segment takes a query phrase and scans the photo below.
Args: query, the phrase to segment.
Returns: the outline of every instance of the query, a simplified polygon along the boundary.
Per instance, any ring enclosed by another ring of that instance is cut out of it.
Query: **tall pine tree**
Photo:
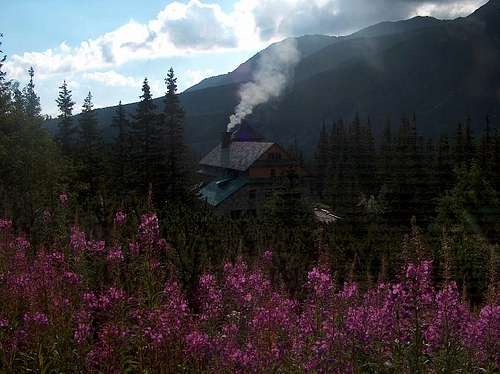
[[[10,85],[6,78],[6,72],[2,70],[4,62],[6,61],[6,57],[1,49],[0,50],[0,133],[7,131],[7,125],[11,102],[10,89]],[[0,48],[2,44],[1,38],[4,36],[0,32]]]
[[[487,116],[486,121],[485,128],[481,137],[481,141],[479,149],[479,158],[480,166],[484,174],[492,184],[494,184],[495,168],[495,159],[494,138],[492,133],[490,121],[489,116]]]
[[[41,112],[40,97],[36,94],[35,89],[34,77],[35,72],[32,66],[28,71],[29,77],[29,82],[25,88],[24,87],[23,93],[25,104],[25,109],[26,115],[28,119],[31,123],[39,123],[41,120]]]
[[[153,99],[147,78],[145,78],[142,88],[142,94],[131,124],[131,135],[133,139],[133,147],[131,156],[133,161],[133,173],[130,180],[132,186],[138,194],[146,197],[149,192],[157,185],[159,172],[163,164],[162,160],[163,148],[161,136],[160,122]]]
[[[472,121],[470,116],[468,116],[466,122],[464,138],[464,160],[467,167],[470,167],[475,156],[476,149],[475,145],[474,136],[472,129],[471,123]]]
[[[131,160],[131,156],[130,154],[132,147],[130,133],[130,122],[121,101],[120,101],[112,121],[112,127],[114,127],[117,133],[112,149],[112,156],[111,158],[113,183],[114,189],[122,199],[126,196],[128,191],[128,176],[130,173],[130,169],[129,164]]]
[[[325,197],[324,196],[326,185],[327,172],[329,167],[329,160],[330,162],[329,154],[330,150],[329,143],[329,137],[325,121],[324,122],[321,131],[316,151],[314,158],[314,170],[318,180],[318,187],[317,185],[318,192],[321,197]]]
[[[84,101],[81,114],[79,118],[79,127],[78,150],[80,154],[79,160],[82,164],[81,174],[82,180],[87,187],[89,193],[92,195],[96,193],[98,188],[98,182],[101,172],[101,165],[102,139],[98,128],[98,124],[94,109],[93,110],[92,95],[90,91]]]
[[[62,150],[65,155],[70,155],[74,144],[74,137],[76,130],[73,124],[72,113],[75,103],[72,99],[71,90],[69,90],[67,82],[65,80],[59,88],[59,95],[56,101],[60,113],[58,117],[59,119],[59,130],[57,136],[58,142]]]
[[[165,156],[166,168],[166,177],[160,181],[159,197],[161,202],[167,201],[176,203],[183,202],[189,202],[192,196],[189,178],[188,165],[188,155],[187,148],[184,142],[184,125],[185,113],[181,106],[177,92],[177,79],[175,76],[173,68],[170,69],[165,80],[167,87],[167,91],[164,99],[165,103],[163,118],[164,123],[162,128],[166,145],[165,150],[167,151]]]

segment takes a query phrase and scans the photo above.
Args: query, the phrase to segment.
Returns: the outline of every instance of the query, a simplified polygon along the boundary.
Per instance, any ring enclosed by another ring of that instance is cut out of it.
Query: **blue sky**
[[[87,0],[83,1],[61,0],[15,0],[2,3],[0,15],[0,32],[4,33],[3,50],[9,55],[6,70],[10,77],[25,84],[27,67],[34,66],[36,73],[36,82],[44,113],[55,115],[57,111],[55,101],[60,83],[65,79],[69,82],[79,111],[84,97],[91,89],[97,107],[114,105],[120,100],[127,102],[136,101],[140,93],[141,80],[147,75],[156,96],[164,94],[163,78],[171,65],[178,75],[181,91],[206,77],[234,70],[238,65],[269,44],[287,37],[316,33],[334,35],[345,34],[380,21],[404,19],[417,15],[428,15],[443,18],[452,18],[469,14],[487,0],[226,0],[222,1],[196,0],[169,1],[165,0]]]

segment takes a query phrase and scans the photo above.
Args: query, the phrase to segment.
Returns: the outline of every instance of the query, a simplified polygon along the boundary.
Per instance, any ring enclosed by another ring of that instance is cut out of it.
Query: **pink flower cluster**
[[[12,226],[12,221],[9,219],[4,218],[0,218],[0,231],[8,231]]]
[[[59,194],[59,201],[61,205],[64,208],[68,208],[69,198],[66,192],[63,192]]]
[[[118,225],[122,225],[126,222],[127,218],[127,216],[122,210],[118,210],[120,211],[117,211],[114,218],[114,222]]]
[[[461,299],[455,283],[450,282],[438,287],[432,283],[432,263],[428,261],[407,264],[396,282],[381,282],[366,290],[352,282],[337,284],[327,266],[322,264],[310,269],[299,297],[292,297],[281,285],[271,283],[272,252],[267,250],[253,266],[242,259],[226,263],[221,274],[207,272],[201,276],[196,290],[185,294],[172,264],[159,254],[164,243],[160,238],[158,218],[153,214],[142,217],[137,236],[128,249],[117,246],[108,248],[103,241],[87,241],[87,235],[74,226],[69,239],[70,252],[47,244],[44,248],[32,248],[27,238],[9,238],[0,242],[0,348],[11,360],[2,364],[13,372],[30,368],[36,372],[38,360],[22,361],[45,352],[44,358],[66,366],[60,371],[77,372],[122,372],[127,371],[240,373],[275,372],[348,373],[370,371],[376,372],[436,372],[444,370],[487,371],[494,372],[500,366],[500,306],[496,302],[483,306],[476,314]],[[108,266],[120,264],[120,271],[108,272]],[[51,347],[59,347],[51,357]]]

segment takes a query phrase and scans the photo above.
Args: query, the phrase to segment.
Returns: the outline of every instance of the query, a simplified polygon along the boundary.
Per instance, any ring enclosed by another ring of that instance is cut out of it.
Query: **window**
[[[269,155],[269,159],[272,160],[281,160],[282,156],[280,153],[270,153]]]

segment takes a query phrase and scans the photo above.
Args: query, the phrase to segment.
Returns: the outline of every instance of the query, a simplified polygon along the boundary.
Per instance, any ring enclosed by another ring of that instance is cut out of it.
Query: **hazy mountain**
[[[405,32],[433,26],[443,21],[428,17],[416,17],[409,20],[394,22],[383,22],[369,27],[346,37],[339,37],[320,35],[307,35],[297,38],[297,48],[302,58],[304,59],[329,46],[339,41],[361,38],[369,38]],[[275,43],[257,54],[242,64],[232,72],[225,74],[207,78],[203,80],[199,83],[187,89],[185,93],[203,89],[218,86],[248,82],[252,79],[253,74],[257,67],[258,61],[261,55],[274,48],[280,43]]]
[[[243,83],[251,80],[256,69],[261,55],[275,48],[278,43],[275,43],[264,50],[258,53],[242,64],[232,72],[225,74],[204,79],[199,83],[187,89],[185,93],[212,87],[233,84]],[[321,35],[308,35],[296,38],[297,48],[302,58],[304,58],[314,53],[335,42],[338,38]]]
[[[468,17],[446,22],[427,17],[418,17],[405,21],[380,23],[345,37],[307,36],[297,39],[302,58],[296,68],[294,81],[280,99],[258,107],[252,118],[261,132],[271,139],[285,144],[293,141],[295,137],[308,153],[314,148],[319,130],[324,120],[330,121],[342,117],[349,121],[357,113],[366,118],[369,114],[375,131],[379,130],[389,115],[395,124],[403,113],[416,113],[420,130],[426,134],[435,135],[452,130],[458,121],[471,114],[476,131],[482,129],[486,113],[496,122],[500,122],[500,0],[492,0]],[[229,116],[238,102],[238,90],[240,83],[250,80],[259,58],[258,54],[227,75],[207,79],[181,94],[181,101],[187,113],[186,138],[199,154],[206,152],[219,140],[220,132],[224,130]],[[97,111],[101,123],[105,128],[110,122],[114,108],[107,108]],[[133,110],[134,104],[130,104],[126,109]]]

